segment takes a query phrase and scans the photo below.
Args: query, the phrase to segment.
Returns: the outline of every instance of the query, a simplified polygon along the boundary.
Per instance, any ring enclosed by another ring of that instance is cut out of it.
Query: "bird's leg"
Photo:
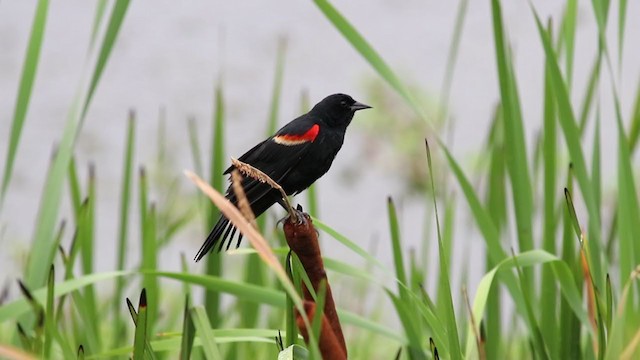
[[[308,221],[306,215],[303,210],[302,206],[299,203],[296,208],[292,210],[292,214],[290,214],[285,217],[278,222],[283,222],[293,215],[294,219],[293,220],[297,226],[298,225],[304,224]],[[283,208],[287,209],[286,203],[285,203],[283,199],[279,198],[277,201]]]
[[[296,208],[292,210],[292,214],[289,214],[289,216],[293,215],[295,218],[296,224],[300,225],[306,222],[306,218],[302,207],[299,203]],[[277,202],[286,210],[289,211],[287,204],[283,198],[278,198]],[[288,216],[283,219],[281,220],[285,220]]]
[[[286,204],[286,203],[282,197],[278,197],[277,199],[277,203],[283,207],[283,209],[287,210],[288,212],[288,208]]]

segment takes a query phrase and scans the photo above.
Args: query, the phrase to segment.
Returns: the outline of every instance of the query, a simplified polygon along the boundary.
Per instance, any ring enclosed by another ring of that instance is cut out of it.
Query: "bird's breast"
[[[320,134],[311,145],[309,150],[300,160],[297,165],[288,175],[284,180],[285,184],[281,184],[289,194],[299,193],[309,187],[329,170],[337,154],[342,146],[344,137],[339,134],[323,133],[321,129]]]

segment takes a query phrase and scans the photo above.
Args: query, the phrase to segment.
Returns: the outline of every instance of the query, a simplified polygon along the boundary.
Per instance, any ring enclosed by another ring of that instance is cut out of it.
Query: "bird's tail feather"
[[[219,252],[222,247],[224,240],[228,234],[231,228],[235,228],[226,217],[220,214],[220,217],[215,225],[207,237],[207,238],[196,255],[195,260],[197,262],[200,260],[216,246],[220,242],[218,249]],[[223,238],[223,232],[225,235]]]
[[[221,215],[195,257],[196,262],[202,259],[206,254],[215,249],[219,252],[225,249],[225,251],[230,248],[237,231],[237,228],[223,215]],[[256,217],[261,215],[265,211],[279,199],[280,194],[268,185],[256,181],[247,184],[246,195],[248,198],[253,199],[250,203],[251,208]],[[228,191],[229,200],[235,205],[237,201],[234,194]],[[236,249],[240,245],[243,235],[239,231],[236,245]]]

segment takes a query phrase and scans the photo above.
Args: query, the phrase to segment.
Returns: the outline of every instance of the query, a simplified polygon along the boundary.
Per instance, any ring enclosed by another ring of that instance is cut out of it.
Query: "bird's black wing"
[[[308,152],[310,146],[316,138],[319,132],[319,125],[302,118],[298,118],[281,129],[273,136],[258,144],[241,156],[239,160],[252,166],[262,171],[277,183],[280,183]],[[242,185],[248,200],[255,215],[258,216],[281,198],[278,192],[268,185],[250,177],[243,176]],[[236,229],[222,214],[196,256],[196,262],[217,245],[220,252],[226,241],[228,249]],[[227,197],[233,204],[237,206],[237,198],[230,186],[227,191]],[[235,167],[231,166],[223,174],[229,174]],[[239,238],[237,245],[241,242]]]
[[[308,121],[293,121],[281,129],[273,136],[258,144],[241,156],[238,160],[248,164],[260,170],[267,175],[277,183],[280,183],[286,176],[299,162],[306,154],[310,146],[316,138],[319,133],[319,125]],[[257,185],[262,183],[254,179],[245,177],[243,181],[243,187],[246,193],[253,190]],[[256,197],[247,195],[250,201],[257,201],[261,197],[256,195]],[[235,167],[231,165],[223,174],[230,174]],[[268,185],[264,189],[271,189]],[[307,120],[305,118],[296,120]]]

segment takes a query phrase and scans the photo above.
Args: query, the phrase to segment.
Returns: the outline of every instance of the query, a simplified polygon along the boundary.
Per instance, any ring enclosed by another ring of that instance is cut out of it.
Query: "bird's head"
[[[355,101],[351,96],[344,94],[334,94],[328,96],[312,108],[311,113],[318,116],[330,126],[341,127],[345,127],[349,125],[356,111],[364,109],[371,108],[371,106]]]

